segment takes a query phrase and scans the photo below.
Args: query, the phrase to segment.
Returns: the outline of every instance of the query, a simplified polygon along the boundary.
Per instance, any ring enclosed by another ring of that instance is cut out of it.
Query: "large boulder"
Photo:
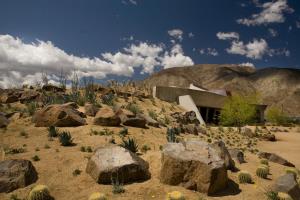
[[[146,124],[149,126],[150,126],[154,127],[159,128],[159,123],[148,115],[144,114],[140,114],[137,116],[146,120]]]
[[[76,109],[76,104],[72,103],[68,103],[64,104],[55,104],[49,105],[37,111],[36,112],[33,117],[33,123],[34,121],[36,127],[47,127],[51,126],[62,127],[72,127],[86,125],[86,122],[84,118],[83,118],[85,115],[77,110]]]
[[[258,154],[259,158],[263,158],[275,163],[277,163],[281,165],[292,167],[294,167],[296,166],[285,159],[278,155],[274,153],[262,152],[261,152]]]
[[[138,117],[135,117],[131,118],[126,118],[122,123],[123,125],[128,126],[142,128],[146,128],[146,120],[144,118]]]
[[[241,149],[234,148],[232,149],[228,149],[228,151],[232,158],[238,161],[240,164],[245,163],[244,155],[243,151],[239,150]]]
[[[227,148],[226,147],[225,143],[222,141],[218,141],[214,143],[213,142],[212,147],[216,149],[220,157],[224,160],[226,168],[226,169],[234,171],[236,170],[235,163],[230,154]]]
[[[24,103],[29,102],[38,98],[39,94],[37,91],[33,90],[30,90],[26,91],[22,92],[22,93],[19,99],[21,103]]]
[[[98,148],[88,162],[86,169],[86,172],[97,182],[103,184],[112,184],[112,179],[119,178],[119,183],[128,183],[130,182],[146,180],[150,178],[149,164],[141,158],[137,156],[137,155],[122,147],[118,146],[110,145],[112,146],[107,146],[102,148]]]
[[[19,101],[19,98],[21,94],[19,91],[11,90],[4,90],[0,95],[0,103],[13,103]]]
[[[288,173],[280,177],[276,180],[274,185],[273,186],[273,190],[277,192],[283,192],[289,194],[293,200],[300,200],[300,189],[298,184],[296,180],[294,175],[290,173]]]
[[[1,112],[0,113],[0,128],[4,128],[7,127],[8,123],[9,125],[9,121],[6,117],[6,114]]]
[[[99,111],[99,107],[96,106],[92,104],[88,103],[86,104],[85,104],[84,108],[85,110],[85,114],[88,116],[94,117],[97,113]]]
[[[161,160],[162,164],[160,175],[161,182],[166,184],[173,185],[179,185],[184,187],[188,189],[195,190],[206,193],[209,195],[213,194],[225,188],[226,188],[228,181],[227,170],[223,159],[219,155],[218,151],[211,146],[207,143],[202,141],[188,141],[184,143],[169,143],[165,145],[162,152],[162,156]]]
[[[194,111],[189,111],[184,113],[176,112],[171,114],[172,117],[175,118],[177,123],[184,124],[200,124],[199,120],[197,119],[196,114]]]
[[[97,113],[94,119],[94,123],[95,125],[108,126],[119,126],[121,122],[121,120],[119,116],[109,107],[102,107]]]
[[[27,160],[6,160],[0,162],[0,192],[10,192],[16,189],[24,187],[33,183],[37,180],[38,176],[34,166],[32,165],[31,161]]]

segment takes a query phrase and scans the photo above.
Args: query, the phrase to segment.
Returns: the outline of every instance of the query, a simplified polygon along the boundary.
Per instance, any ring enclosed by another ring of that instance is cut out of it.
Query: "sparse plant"
[[[279,200],[278,197],[278,192],[277,192],[270,190],[268,191],[267,191],[264,193],[267,198],[267,200]]]
[[[59,140],[62,146],[70,146],[74,143],[72,141],[72,137],[70,133],[71,132],[66,131],[64,131],[60,133],[59,136]]]
[[[112,182],[112,187],[113,187],[112,191],[114,194],[118,194],[126,192],[125,191],[125,190],[123,186],[124,185],[120,183],[118,176],[115,178],[111,178]]]
[[[122,137],[124,137],[128,135],[128,128],[124,127],[120,130],[119,135]]]
[[[134,153],[138,152],[138,145],[135,139],[131,138],[128,138],[126,141],[123,137],[121,146]]]
[[[26,104],[27,111],[31,117],[34,113],[35,113],[38,107],[38,104],[35,102],[31,102]]]
[[[149,109],[148,114],[152,119],[157,120],[158,115],[157,115],[155,111],[151,110],[150,111]]]
[[[92,148],[90,147],[92,146],[87,146],[86,149],[86,151],[90,153],[91,152],[93,152]]]
[[[19,198],[18,198],[17,194],[13,194],[10,196],[10,200],[23,200]]]
[[[102,103],[107,105],[109,106],[113,106],[115,103],[115,95],[113,93],[109,93],[109,94],[104,95],[101,97]]]
[[[252,183],[252,178],[250,173],[246,171],[241,171],[238,173],[238,177],[239,183]]]
[[[44,185],[38,185],[34,187],[30,192],[28,198],[28,200],[51,200],[52,198],[49,191],[48,187]]]
[[[20,136],[23,137],[28,138],[28,133],[25,131],[23,129],[20,133]]]
[[[81,174],[82,171],[78,169],[76,169],[72,172],[73,176],[77,176]]]
[[[5,151],[5,154],[17,154],[26,152],[26,149],[21,147],[22,148],[7,148],[3,151]]]
[[[86,152],[86,150],[85,146],[81,146],[80,149],[81,152]]]
[[[266,167],[262,166],[259,166],[256,170],[256,175],[261,178],[266,179],[268,175],[269,171]]]
[[[54,126],[49,126],[47,129],[48,133],[48,137],[52,138],[53,137],[57,137],[59,134],[59,129]]]
[[[38,155],[36,155],[32,157],[32,160],[35,161],[40,161],[40,159]]]
[[[260,164],[267,165],[268,167],[269,163],[267,159],[261,159],[260,162]]]
[[[144,144],[141,149],[142,152],[145,153],[150,150],[152,149],[146,144]]]
[[[51,147],[47,144],[45,144],[44,147],[46,149],[50,149]]]
[[[129,103],[126,107],[126,109],[130,111],[134,114],[136,115],[140,113],[142,113],[141,109],[139,108],[137,104],[133,103]]]
[[[35,151],[40,151],[39,147],[37,147],[36,146]]]

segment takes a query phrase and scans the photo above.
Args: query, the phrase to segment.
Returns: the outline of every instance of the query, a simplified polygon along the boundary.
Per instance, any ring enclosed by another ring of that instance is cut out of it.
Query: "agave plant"
[[[70,132],[66,131],[63,131],[63,132],[59,134],[59,140],[62,146],[71,146],[73,144],[72,140],[73,140],[71,135]]]
[[[57,137],[59,134],[59,129],[53,126],[51,126],[47,128],[48,132],[48,137]]]
[[[122,139],[122,143],[121,146],[134,153],[138,152],[138,145],[135,139],[131,138],[126,139],[128,140]]]

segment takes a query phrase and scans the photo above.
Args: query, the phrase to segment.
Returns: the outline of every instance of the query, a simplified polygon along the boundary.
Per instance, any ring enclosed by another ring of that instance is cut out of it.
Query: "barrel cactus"
[[[299,170],[293,167],[287,167],[286,169],[285,167],[285,172],[288,173],[289,173],[293,174],[296,179],[298,178],[296,177],[298,177],[300,173]]]
[[[246,171],[240,171],[238,174],[238,178],[240,183],[252,183],[252,178],[250,173]]]
[[[261,159],[260,162],[260,164],[267,165],[268,167],[269,164],[267,159]]]
[[[292,200],[292,199],[289,194],[281,192],[278,192],[278,194],[277,199],[280,200]]]
[[[171,192],[167,194],[167,200],[185,200],[185,199],[182,193],[178,191],[175,191]]]
[[[256,171],[256,175],[261,178],[266,179],[269,172],[269,170],[266,166],[262,165],[264,166],[259,166]]]
[[[96,193],[92,193],[89,198],[88,200],[107,200],[106,195],[102,193],[98,192],[94,192]]]
[[[35,186],[30,192],[29,195],[28,200],[51,200],[53,199],[50,194],[48,187],[44,185],[39,185]]]

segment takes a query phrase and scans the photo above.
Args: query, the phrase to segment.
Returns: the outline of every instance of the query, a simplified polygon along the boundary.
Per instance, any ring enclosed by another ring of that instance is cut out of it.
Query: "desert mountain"
[[[300,69],[278,68],[271,68],[256,69],[249,67],[234,65],[202,64],[193,66],[173,68],[166,69],[154,74],[145,80],[145,83],[150,86],[159,85],[187,87],[192,83],[208,89],[218,89],[223,88],[234,93],[249,94],[256,92],[261,96],[262,103],[269,105],[275,105],[281,108],[291,116],[300,116]]]

